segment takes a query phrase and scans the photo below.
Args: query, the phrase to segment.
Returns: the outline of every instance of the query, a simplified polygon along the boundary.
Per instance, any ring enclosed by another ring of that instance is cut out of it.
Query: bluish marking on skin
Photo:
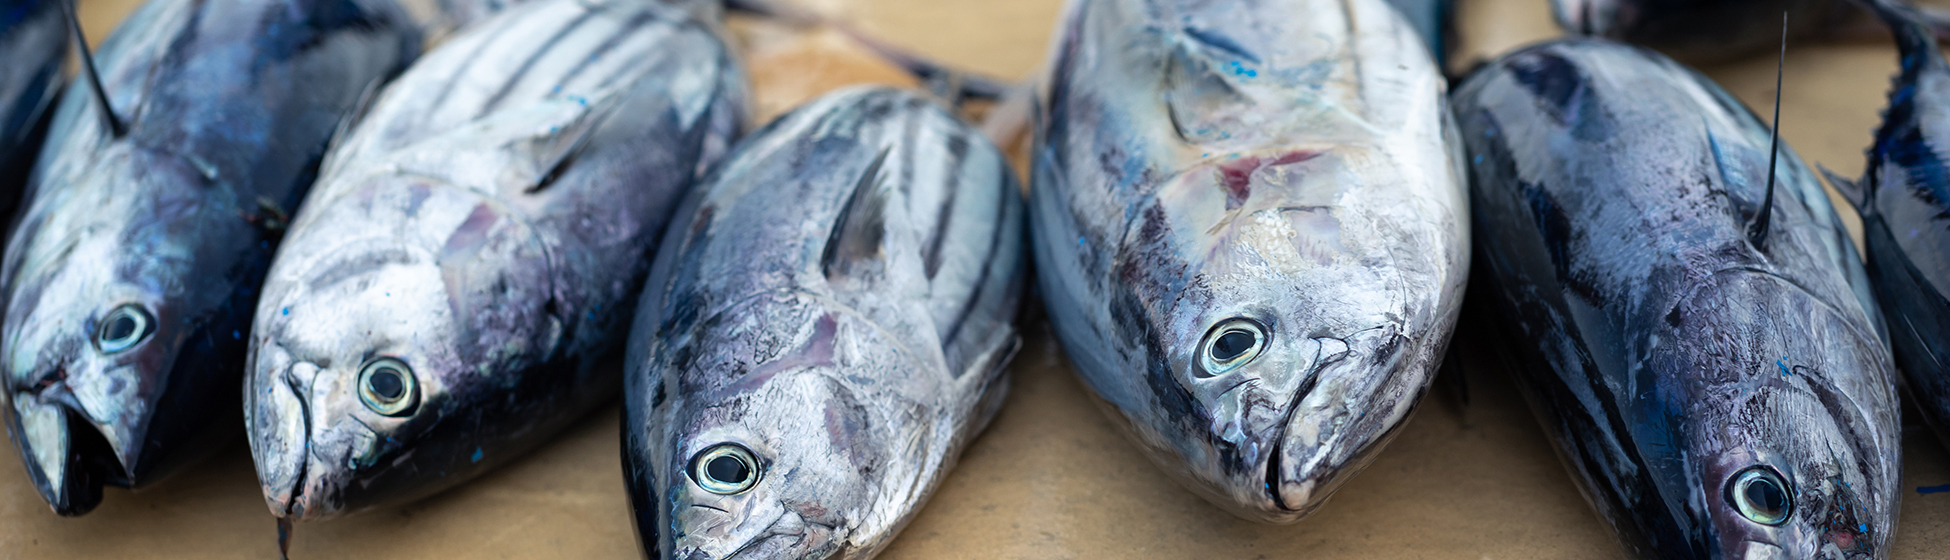
[[[1917,494],[1928,494],[1950,492],[1950,485],[1941,485],[1937,486],[1916,487]]]
[[[471,457],[471,462],[475,462],[477,463],[483,458],[484,454],[482,448],[477,447]]]
[[[287,306],[288,307],[283,307],[281,310],[281,315],[285,315],[288,316],[290,311],[289,307]]]
[[[1233,74],[1237,76],[1241,76],[1251,78],[1257,77],[1258,73],[1257,70],[1244,67],[1239,61],[1231,61],[1230,68]]]
[[[1776,362],[1782,373],[1783,377],[1791,377],[1791,371],[1784,364],[1785,356]]]
[[[233,340],[241,340],[242,336],[241,331],[233,330]]]

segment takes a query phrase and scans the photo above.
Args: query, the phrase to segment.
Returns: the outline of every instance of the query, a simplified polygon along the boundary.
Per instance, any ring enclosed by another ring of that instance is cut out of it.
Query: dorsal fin
[[[881,171],[892,149],[886,148],[881,150],[859,179],[847,201],[836,218],[821,257],[822,272],[830,279],[845,276],[855,262],[879,256],[884,229],[886,197],[881,191]]]
[[[1771,222],[1771,215],[1777,182],[1777,163],[1779,151],[1780,108],[1787,38],[1787,13],[1783,12],[1783,28],[1779,59],[1777,63],[1777,79],[1771,131],[1768,171],[1765,194],[1761,206],[1749,226],[1747,233],[1750,243],[1756,247],[1764,249]]]
[[[106,93],[91,50],[87,42],[78,18],[75,0],[65,0],[62,4],[68,20],[71,32],[78,47],[82,66],[82,70],[99,105],[105,124],[115,139],[125,136],[127,132],[126,124],[115,112]]]

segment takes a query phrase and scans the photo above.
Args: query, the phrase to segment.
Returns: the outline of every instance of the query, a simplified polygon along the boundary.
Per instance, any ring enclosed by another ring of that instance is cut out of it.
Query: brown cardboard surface
[[[1007,406],[883,558],[1438,558],[1447,559],[1620,558],[1602,522],[1578,493],[1504,373],[1474,361],[1467,370],[1470,400],[1465,406],[1449,389],[1434,390],[1399,438],[1316,515],[1294,526],[1263,526],[1233,518],[1172,483],[1117,432],[1088,398],[1039,318],[1031,317],[1027,346],[1012,367],[1016,385]],[[611,558],[637,555],[621,480],[617,409],[612,404],[529,456],[454,491],[408,506],[297,528],[291,552],[294,558]],[[0,457],[0,558],[271,558],[276,554],[274,526],[258,492],[248,453],[240,441],[200,468],[141,492],[110,490],[101,508],[82,518],[58,518],[39,500],[14,456]],[[1041,65],[1060,0],[802,0],[803,4],[856,22],[889,41],[949,62],[1005,78],[1028,78]],[[1886,41],[1797,44],[1788,52],[1783,136],[1803,157],[1849,175],[1858,173],[1896,58]],[[769,116],[831,87],[857,81],[906,82],[830,33],[798,34],[773,25],[742,22],[734,26],[748,50],[761,114]],[[1950,484],[1950,457],[1920,425],[1907,429],[1903,509],[1893,559],[1939,558],[1950,537],[1950,494],[1917,494],[1914,487]],[[1464,39],[1456,64],[1554,34],[1545,0],[1461,0]],[[1704,69],[1763,114],[1771,106],[1774,60],[1762,58]],[[90,37],[97,41],[134,0],[83,0],[82,7]]]

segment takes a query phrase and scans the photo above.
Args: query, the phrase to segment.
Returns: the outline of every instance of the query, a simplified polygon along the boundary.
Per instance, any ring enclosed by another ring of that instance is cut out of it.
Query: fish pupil
[[[743,482],[750,476],[750,471],[744,462],[730,456],[720,456],[710,460],[706,465],[707,475],[714,480],[731,484],[738,484]]]
[[[1216,360],[1223,361],[1234,359],[1250,350],[1255,341],[1253,334],[1240,330],[1234,330],[1223,334],[1213,345],[1213,356]]]
[[[137,323],[135,319],[126,314],[122,314],[111,320],[104,332],[104,339],[110,341],[119,341],[127,339],[134,335],[137,328]]]
[[[405,392],[405,386],[400,372],[392,368],[380,368],[369,377],[368,385],[372,393],[386,400],[394,400],[403,396]]]
[[[1758,479],[1747,485],[1745,491],[1748,502],[1759,508],[1764,513],[1770,516],[1778,516],[1786,506],[1786,497],[1779,487],[1770,481],[1763,479]]]

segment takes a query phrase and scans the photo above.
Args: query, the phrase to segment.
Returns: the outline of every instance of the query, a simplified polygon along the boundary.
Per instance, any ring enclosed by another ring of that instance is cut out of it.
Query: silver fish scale
[[[1267,0],[1241,1],[1088,0],[1076,3],[1062,31],[1033,163],[1032,221],[1039,279],[1055,331],[1082,376],[1164,468],[1216,503],[1247,518],[1290,523],[1309,513],[1374,455],[1413,409],[1441,358],[1461,300],[1468,264],[1467,206],[1454,131],[1443,102],[1444,82],[1415,33],[1386,3],[1367,0]],[[1253,321],[1271,333],[1250,363],[1208,377],[1199,361],[1206,334],[1233,319]]]
[[[326,169],[273,266],[258,310],[248,395],[252,445],[269,507],[279,515],[312,520],[424,496],[469,478],[522,452],[615,392],[616,371],[594,366],[620,348],[634,299],[666,220],[697,174],[723,154],[743,121],[743,79],[716,31],[716,24],[655,2],[550,0],[523,4],[455,36],[387,88],[327,158]],[[378,356],[397,357],[413,369],[421,401],[412,414],[388,418],[360,401],[359,371]]]
[[[1018,344],[1013,320],[1024,274],[1022,201],[1001,154],[974,130],[924,99],[903,91],[875,88],[838,91],[798,109],[751,137],[678,216],[644,294],[626,367],[626,456],[641,539],[652,555],[669,558],[742,556],[868,558],[884,547],[995,411],[1007,385],[1001,369]],[[725,496],[705,491],[685,469],[699,453],[726,443],[753,451],[764,473],[748,492]]]

